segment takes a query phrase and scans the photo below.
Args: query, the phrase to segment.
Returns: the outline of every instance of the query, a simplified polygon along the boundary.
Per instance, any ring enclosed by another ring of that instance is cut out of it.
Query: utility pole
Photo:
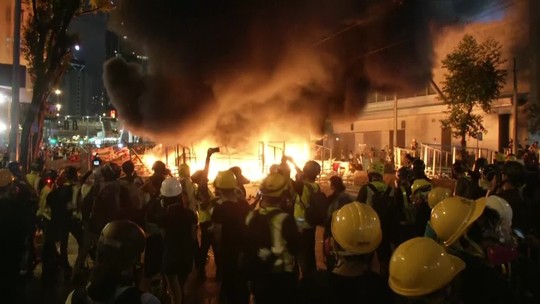
[[[394,96],[394,123],[393,142],[393,148],[397,147],[397,141],[398,135],[397,137],[398,127],[398,108],[397,101],[398,101],[397,97],[397,93],[395,93]]]
[[[517,155],[518,149],[518,89],[517,74],[517,70],[516,57],[514,57],[513,60],[513,109],[512,111],[514,116],[513,125],[513,141],[512,152],[516,155]]]
[[[14,161],[18,160],[19,152],[19,122],[20,104],[19,100],[20,74],[20,40],[21,18],[21,0],[15,0],[14,13],[13,47],[12,86],[12,97],[10,110],[11,116],[10,127],[11,125],[9,144],[9,157],[10,161]]]

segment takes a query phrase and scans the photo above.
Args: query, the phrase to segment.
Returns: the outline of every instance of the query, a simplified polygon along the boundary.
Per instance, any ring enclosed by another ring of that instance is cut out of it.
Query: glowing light
[[[55,89],[54,94],[58,96],[58,95],[62,94],[62,91],[59,89]]]
[[[3,104],[7,102],[8,98],[9,97],[4,94],[0,93],[0,104]]]
[[[4,122],[0,122],[0,132],[5,132],[7,130],[7,126]]]
[[[79,51],[80,49],[80,47],[77,43],[74,47],[76,51]]]

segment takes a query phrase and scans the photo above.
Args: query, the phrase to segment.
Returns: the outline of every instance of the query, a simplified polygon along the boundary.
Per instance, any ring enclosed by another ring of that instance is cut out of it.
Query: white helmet
[[[506,228],[510,228],[512,226],[512,222],[513,212],[511,207],[507,201],[500,197],[495,195],[493,195],[486,198],[486,207],[491,209],[497,211],[497,212],[501,218],[502,225]]]
[[[173,177],[168,177],[163,181],[161,185],[160,194],[165,197],[175,197],[181,194],[182,192],[182,187],[178,179],[177,179]]]

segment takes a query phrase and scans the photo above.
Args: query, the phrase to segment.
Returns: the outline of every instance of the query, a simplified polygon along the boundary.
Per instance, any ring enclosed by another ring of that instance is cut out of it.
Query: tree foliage
[[[444,96],[443,100],[447,107],[446,113],[449,117],[441,121],[443,128],[451,128],[453,137],[461,139],[462,150],[465,151],[467,135],[473,137],[480,133],[488,132],[483,125],[483,115],[474,114],[474,110],[479,108],[486,113],[490,113],[492,101],[499,97],[505,82],[507,71],[500,67],[507,61],[502,58],[501,44],[491,38],[481,43],[477,42],[475,38],[469,35],[465,35],[455,50],[446,56],[442,63],[443,68],[448,72],[444,74],[442,91]]]
[[[73,18],[85,14],[111,8],[110,1],[82,0],[24,0],[25,8],[28,13],[23,29],[21,50],[28,62],[28,68],[33,85],[32,101],[22,124],[20,160],[24,165],[37,154],[42,137],[42,128],[45,115],[45,107],[47,99],[56,86],[67,69],[72,58],[71,49],[78,40],[77,35],[68,32],[68,28]],[[32,127],[36,123],[38,127],[36,134],[32,134]]]

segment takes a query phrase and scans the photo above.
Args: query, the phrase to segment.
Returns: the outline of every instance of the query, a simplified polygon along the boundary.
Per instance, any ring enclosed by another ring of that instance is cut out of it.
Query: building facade
[[[480,138],[468,138],[467,146],[501,151],[508,146],[513,134],[514,118],[512,107],[514,64],[515,57],[518,97],[518,143],[524,146],[537,138],[527,132],[527,103],[539,103],[538,97],[540,66],[538,59],[538,36],[540,5],[536,0],[514,1],[494,12],[491,17],[466,22],[461,26],[445,28],[441,33],[435,33],[435,55],[433,71],[433,81],[436,86],[441,86],[444,78],[444,71],[441,66],[442,59],[456,47],[465,34],[473,35],[479,42],[491,37],[501,43],[508,73],[505,86],[500,97],[493,104],[492,112],[488,114],[476,111],[484,117],[484,127],[489,131]],[[374,91],[369,97],[367,105],[356,121],[334,123],[334,135],[330,140],[334,145],[334,153],[362,152],[365,147],[380,149],[395,147],[409,147],[414,138],[418,142],[442,147],[447,150],[460,145],[460,139],[452,138],[450,130],[442,129],[440,121],[446,117],[446,107],[436,93],[435,86],[426,83],[426,89],[413,96],[400,96],[400,94],[382,94]],[[395,129],[397,134],[397,144],[393,145]],[[394,103],[397,98],[397,112],[394,108]]]

